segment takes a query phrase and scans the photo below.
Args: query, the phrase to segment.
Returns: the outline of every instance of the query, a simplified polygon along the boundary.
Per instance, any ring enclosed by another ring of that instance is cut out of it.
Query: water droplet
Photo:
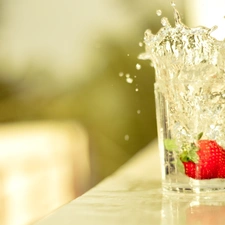
[[[127,79],[126,77],[126,82],[131,84],[132,82],[133,84],[133,79],[129,77]]]
[[[128,141],[130,137],[129,136],[127,133],[124,137],[125,141]]]
[[[168,18],[164,17],[161,19],[161,23],[164,27],[167,26],[171,26],[168,20]]]
[[[130,56],[129,52],[127,55],[128,56]]]
[[[119,75],[121,77],[125,74],[122,72],[120,72]]]
[[[137,88],[134,90],[137,92],[140,90]]]
[[[139,70],[141,69],[141,65],[137,63],[136,65],[136,69]]]
[[[174,7],[176,6],[176,3],[173,1],[171,1],[171,6]]]
[[[128,79],[130,76],[130,74],[128,73],[125,75]]]
[[[141,42],[139,42],[139,46],[142,47],[143,45],[143,43]]]
[[[140,108],[138,111],[137,109],[137,114],[140,114],[141,112]]]
[[[162,15],[162,11],[161,10],[157,10],[156,12],[157,16],[161,16]]]

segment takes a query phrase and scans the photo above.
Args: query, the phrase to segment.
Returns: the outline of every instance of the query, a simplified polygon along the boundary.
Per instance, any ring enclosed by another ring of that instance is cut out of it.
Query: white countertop
[[[161,192],[160,176],[159,157],[158,153],[157,142],[155,141],[139,153],[132,159],[111,176],[104,180],[82,196],[63,206],[45,218],[34,224],[37,225],[71,225],[75,224],[84,225],[142,225],[195,225],[207,224],[220,225],[225,224],[225,193],[203,196],[197,196],[193,194],[180,194],[166,195]]]

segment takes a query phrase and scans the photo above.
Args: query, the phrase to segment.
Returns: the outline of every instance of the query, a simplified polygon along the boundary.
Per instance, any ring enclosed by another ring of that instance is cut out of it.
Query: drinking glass
[[[162,175],[162,187],[164,191],[187,192],[195,193],[221,191],[225,190],[225,151],[222,146],[225,146],[225,84],[223,74],[219,74],[212,70],[210,76],[205,67],[201,69],[208,73],[208,79],[204,81],[196,79],[190,79],[190,76],[193,76],[193,72],[187,71],[182,73],[182,80],[169,78],[167,80],[157,79],[154,86],[155,91],[156,113],[157,119],[158,137]],[[155,71],[158,73],[168,73],[168,70]],[[159,77],[156,73],[156,77]]]

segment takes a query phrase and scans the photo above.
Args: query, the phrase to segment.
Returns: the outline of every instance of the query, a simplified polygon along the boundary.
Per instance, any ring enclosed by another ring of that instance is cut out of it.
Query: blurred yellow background
[[[164,16],[172,17],[172,10],[170,3],[166,4],[162,1],[132,1],[110,0],[106,1],[100,0],[87,1],[67,0],[62,1],[42,0],[37,1],[19,0],[2,0],[0,11],[1,18],[0,29],[0,85],[1,89],[0,96],[0,117],[2,123],[26,121],[54,120],[52,121],[71,120],[79,121],[88,131],[91,145],[90,149],[91,161],[91,185],[95,184],[111,173],[156,137],[156,126],[153,90],[154,76],[154,71],[149,62],[137,60],[138,55],[144,51],[144,47],[139,43],[143,41],[144,30],[151,28],[155,33],[161,25],[160,19],[156,14],[156,9],[161,9]],[[131,84],[125,81],[129,73],[132,82]],[[135,67],[140,63],[141,69]]]

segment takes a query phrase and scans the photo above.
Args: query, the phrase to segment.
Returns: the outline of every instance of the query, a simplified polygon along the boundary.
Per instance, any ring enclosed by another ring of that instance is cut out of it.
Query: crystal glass
[[[225,146],[225,84],[219,74],[212,73],[211,79],[205,81],[197,80],[195,81],[187,79],[184,81],[170,79],[166,80],[156,80],[155,87],[155,95],[159,145],[162,171],[162,182],[163,190],[167,191],[186,192],[193,192],[197,193],[205,191],[208,192],[225,190],[225,151],[222,146]],[[186,77],[190,76],[194,73],[187,72]],[[168,73],[165,71],[160,71],[160,73]],[[183,73],[182,77],[185,77]]]

